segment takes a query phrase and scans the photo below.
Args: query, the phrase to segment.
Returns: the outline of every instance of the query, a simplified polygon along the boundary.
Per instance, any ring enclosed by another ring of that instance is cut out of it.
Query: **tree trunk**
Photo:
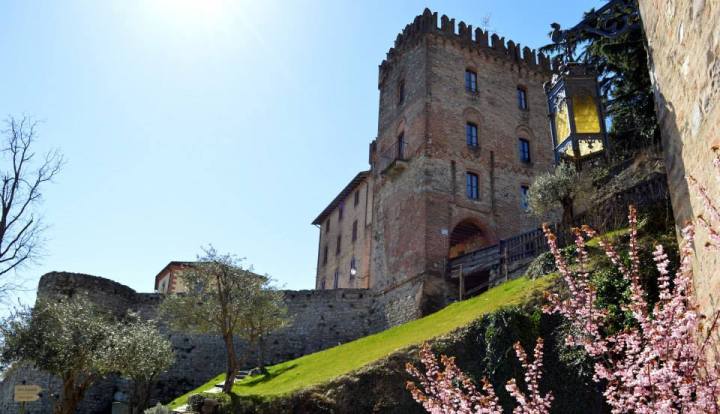
[[[258,341],[258,366],[261,374],[267,374],[267,371],[265,367],[265,349],[264,338],[260,337]]]
[[[574,217],[573,200],[570,198],[566,198],[561,201],[563,211],[562,218],[562,223],[563,229],[561,229],[562,232],[566,232],[570,230],[574,223]]]
[[[75,386],[75,377],[71,377],[63,379],[63,388],[62,393],[60,396],[60,400],[55,403],[53,411],[54,414],[75,414],[78,405],[82,399],[84,394],[84,388],[80,386]]]
[[[237,369],[237,361],[234,346],[233,338],[232,334],[224,334],[223,337],[226,349],[227,363],[226,374],[226,378],[223,387],[222,391],[227,394],[231,393],[232,386],[234,382],[235,376]]]
[[[133,380],[134,384],[132,393],[132,397],[130,399],[130,414],[142,414],[147,407],[148,409],[148,402],[152,388],[153,381]]]

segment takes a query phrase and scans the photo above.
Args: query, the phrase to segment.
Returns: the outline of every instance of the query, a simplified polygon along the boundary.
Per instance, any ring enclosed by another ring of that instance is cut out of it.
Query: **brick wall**
[[[692,175],[700,182],[707,186],[714,200],[720,200],[720,185],[710,165],[714,156],[712,147],[720,145],[720,37],[720,5],[717,1],[695,0],[639,0],[641,14],[648,42],[657,111],[661,128],[668,181],[676,223],[680,224],[704,212],[701,202],[696,195],[690,193],[685,176]],[[694,268],[697,298],[702,312],[709,316],[720,307],[720,259],[717,254],[709,254],[698,248]],[[698,230],[696,246],[703,246],[707,236],[704,231]]]
[[[420,284],[418,301],[411,309],[432,310],[431,302],[441,306],[454,292],[444,278],[453,230],[460,223],[471,222],[481,233],[478,243],[490,243],[537,227],[539,223],[521,208],[521,186],[530,186],[536,174],[549,170],[554,162],[543,85],[549,78],[549,65],[544,57],[503,38],[473,29],[461,21],[456,27],[454,20],[426,10],[401,32],[380,68],[379,85],[380,92],[378,134],[371,153],[373,178],[374,216],[372,247],[372,288],[383,291],[410,281]],[[396,143],[399,135],[404,137],[407,160],[388,170],[383,159]],[[478,176],[480,198],[473,201],[466,196],[465,182],[468,171]],[[465,130],[468,121],[478,125],[479,148],[468,148]],[[478,93],[466,92],[464,79],[466,68],[477,72]],[[519,137],[530,141],[532,163],[522,163],[519,157]],[[517,100],[517,87],[527,90],[528,109],[520,109]],[[399,100],[400,84],[404,87],[405,99]]]

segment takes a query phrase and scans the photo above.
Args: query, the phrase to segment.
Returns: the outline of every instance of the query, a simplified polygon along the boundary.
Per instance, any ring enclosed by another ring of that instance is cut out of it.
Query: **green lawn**
[[[521,303],[531,291],[546,288],[550,282],[548,277],[532,280],[523,277],[507,282],[471,299],[453,304],[433,314],[354,341],[269,367],[267,376],[257,376],[245,379],[234,386],[233,390],[236,394],[243,395],[271,396],[289,393],[307,387],[327,382],[337,377],[363,367],[396,351],[448,333],[467,324],[483,315],[494,311],[503,306]],[[211,388],[214,384],[224,380],[223,373],[202,386],[174,400],[170,405],[174,408],[185,403],[189,396]]]

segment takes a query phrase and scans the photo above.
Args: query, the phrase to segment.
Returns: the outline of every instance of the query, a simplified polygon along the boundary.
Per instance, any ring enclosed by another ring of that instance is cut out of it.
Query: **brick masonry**
[[[374,189],[371,288],[385,290],[412,280],[420,280],[422,284],[419,306],[423,313],[445,304],[457,289],[445,277],[447,260],[456,246],[454,229],[470,223],[477,231],[472,241],[475,248],[537,227],[539,223],[521,208],[521,186],[529,186],[537,174],[551,169],[553,157],[543,85],[549,78],[549,65],[544,57],[503,38],[477,30],[448,18],[427,10],[402,32],[380,67],[379,86],[380,93],[378,136],[372,147],[371,157]],[[383,161],[401,134],[404,138],[407,161],[398,168],[388,171]],[[473,200],[466,196],[466,172],[478,175],[479,199]],[[478,148],[467,146],[465,127],[470,122],[478,126]],[[530,141],[532,163],[520,161],[518,138]],[[465,70],[477,73],[477,92],[466,91]],[[520,109],[517,98],[518,87],[526,91],[528,109]],[[400,85],[404,87],[405,96],[401,103],[398,98]]]
[[[550,77],[550,64],[546,57],[516,43],[472,27],[426,9],[401,31],[379,68],[379,112],[377,137],[370,145],[370,173],[366,180],[368,208],[364,212],[368,234],[361,249],[369,262],[368,287],[384,297],[393,295],[392,290],[398,288],[408,310],[398,313],[410,315],[427,313],[447,303],[457,289],[446,277],[447,260],[452,255],[536,228],[540,224],[521,207],[521,187],[530,185],[537,174],[549,170],[554,162],[543,85]],[[328,275],[354,251],[340,252],[334,260],[334,225],[344,234],[347,230],[336,219],[338,212],[336,208],[327,214],[331,229],[321,228],[319,245],[317,287],[330,287]],[[466,173],[477,174],[479,198],[473,201],[466,196]],[[466,123],[477,124],[479,145],[474,149],[466,144]],[[531,163],[521,162],[519,155],[519,137],[530,142]],[[466,69],[477,73],[477,92],[468,92],[464,86]],[[527,108],[518,107],[517,88],[526,90]],[[474,234],[461,243],[457,241],[460,228],[471,228]],[[400,135],[403,142],[402,159],[396,161]],[[331,257],[325,266],[323,256],[327,245]],[[400,322],[405,320],[391,314],[386,320]],[[344,235],[341,246],[347,246]]]
[[[706,214],[699,198],[689,191],[686,176],[691,175],[707,187],[714,200],[720,200],[720,185],[711,166],[714,155],[712,149],[720,145],[720,41],[720,5],[717,1],[697,0],[639,0],[640,8],[648,43],[657,112],[661,128],[670,193],[676,222],[680,224],[701,214]],[[696,294],[702,313],[711,315],[720,308],[720,257],[716,254],[708,254],[699,247],[694,267]],[[703,246],[707,239],[706,232],[698,230],[696,246]],[[720,334],[718,334],[716,343],[720,343]],[[717,357],[720,349],[714,349]]]

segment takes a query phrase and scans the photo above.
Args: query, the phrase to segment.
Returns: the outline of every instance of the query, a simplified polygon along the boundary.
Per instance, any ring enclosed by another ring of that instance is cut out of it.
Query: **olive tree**
[[[255,274],[251,270],[242,267],[242,261],[229,254],[220,254],[211,247],[204,251],[197,264],[188,268],[181,273],[180,277],[187,291],[183,293],[167,296],[161,306],[161,313],[173,329],[186,332],[209,334],[216,334],[222,337],[226,351],[226,377],[223,386],[223,392],[230,394],[238,368],[238,360],[235,348],[235,336],[247,337],[252,333],[256,338],[260,338],[268,332],[280,326],[284,307],[279,296],[271,292],[270,281],[268,277]],[[268,315],[274,315],[277,319],[272,318]]]
[[[43,154],[35,154],[34,149],[37,138],[37,123],[26,117],[20,119],[10,118],[6,121],[7,127],[1,132],[4,136],[0,142],[0,298],[16,287],[17,283],[8,277],[10,271],[16,270],[38,258],[42,244],[42,232],[44,228],[38,215],[36,207],[41,198],[44,185],[55,177],[63,165],[63,156],[54,150]]]
[[[19,308],[3,321],[2,330],[4,341],[2,352],[3,363],[8,364],[21,361],[31,363],[37,367],[57,376],[61,380],[62,388],[54,407],[54,414],[73,414],[89,386],[109,372],[108,367],[101,361],[106,341],[112,330],[109,317],[99,312],[91,305],[80,299],[62,301],[38,300],[34,308]]]
[[[261,372],[265,372],[265,340],[270,333],[286,325],[289,321],[283,293],[268,284],[272,281],[268,278],[263,278],[263,285],[251,301],[251,307],[252,311],[243,320],[240,334],[251,346],[256,348],[257,354],[257,361]]]
[[[116,372],[123,377],[130,379],[132,383],[130,398],[130,414],[142,413],[147,408],[150,396],[160,374],[166,371],[175,361],[172,345],[168,339],[159,332],[154,322],[141,320],[135,315],[129,315],[128,320],[120,324],[117,329],[112,330],[108,339],[108,345],[101,360],[106,366],[106,370]]]
[[[168,354],[173,355],[169,345],[149,323],[141,323],[134,320],[119,321],[108,313],[101,311],[82,295],[57,300],[40,297],[33,308],[18,308],[0,323],[0,333],[3,339],[0,359],[4,365],[20,362],[29,363],[58,377],[62,388],[53,409],[54,414],[73,414],[90,386],[110,373],[116,373],[136,379],[146,380],[167,367]],[[136,373],[143,370],[153,370],[150,375]],[[129,349],[136,350],[135,354],[130,357]]]
[[[528,193],[528,204],[531,212],[538,217],[544,218],[559,208],[562,212],[562,225],[566,228],[572,225],[575,217],[574,208],[576,201],[589,195],[592,191],[592,175],[588,172],[578,172],[571,164],[563,163],[551,171],[538,175],[530,187]]]

